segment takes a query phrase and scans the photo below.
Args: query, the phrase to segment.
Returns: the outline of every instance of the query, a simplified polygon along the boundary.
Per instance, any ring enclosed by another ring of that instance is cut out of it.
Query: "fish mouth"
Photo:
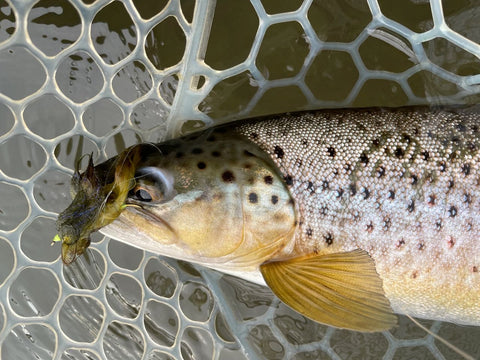
[[[159,247],[177,245],[183,243],[174,227],[160,215],[153,212],[143,205],[132,203],[128,203],[122,213],[110,224],[98,230],[103,234],[119,241],[144,249],[159,253]]]
[[[179,237],[177,233],[173,227],[169,224],[169,222],[164,219],[160,216],[145,209],[144,207],[140,206],[131,206],[133,207],[128,207],[130,211],[136,212],[135,216],[143,216],[147,222],[155,223],[156,224],[160,224],[161,227],[167,229],[173,236],[173,240],[170,240],[173,242],[179,240]]]

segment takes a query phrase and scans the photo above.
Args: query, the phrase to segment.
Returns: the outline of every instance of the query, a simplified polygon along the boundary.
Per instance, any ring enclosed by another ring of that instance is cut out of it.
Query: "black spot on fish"
[[[457,209],[456,207],[452,205],[449,209],[448,212],[449,212],[449,216],[451,217],[455,217],[457,214]]]
[[[273,203],[274,205],[278,203],[278,197],[277,195],[272,195],[271,198],[272,205]]]
[[[230,183],[235,181],[235,177],[232,171],[227,170],[222,174],[222,178],[224,182],[230,182]]]
[[[474,144],[476,143],[470,142],[467,143],[467,148],[472,152],[476,152],[477,150],[477,146]]]
[[[203,162],[198,162],[197,165],[198,168],[202,170],[206,168],[206,164]]]
[[[478,133],[480,128],[478,125],[473,125],[471,128],[474,133]]]
[[[428,161],[430,157],[430,156],[429,152],[425,150],[426,151],[421,152],[422,158],[423,156],[424,161],[425,161],[429,162]]]
[[[313,230],[311,228],[307,228],[306,233],[307,236],[310,237],[313,235]]]
[[[414,186],[416,185],[418,181],[418,177],[415,175],[411,175],[411,185]]]
[[[222,154],[218,151],[214,151],[211,153],[213,157],[220,157],[221,155]]]
[[[323,190],[327,190],[329,187],[329,182],[325,180],[322,182],[322,188]]]
[[[257,133],[253,132],[250,134],[250,137],[253,139],[257,139],[259,136]]]
[[[277,144],[274,149],[274,154],[278,157],[276,158],[282,159],[284,157],[284,153],[283,149],[279,146]]]
[[[206,140],[210,142],[214,142],[216,139],[214,135],[209,135],[211,136],[208,136]]]
[[[471,165],[467,163],[468,164],[463,164],[461,168],[462,172],[465,176],[468,176],[470,173],[471,169]]]
[[[311,194],[314,194],[315,192],[314,186],[313,182],[309,181],[308,180],[307,190],[310,190]]]
[[[407,134],[403,134],[402,137],[402,138],[408,145],[411,141],[411,137]]]
[[[478,267],[477,266],[473,266],[472,268],[472,272],[477,273],[478,271]]]
[[[328,155],[331,157],[335,157],[336,153],[336,151],[334,147],[331,146],[327,148]]]
[[[376,174],[378,178],[382,178],[385,174],[386,171],[384,167],[383,166],[379,166],[377,169]]]
[[[344,192],[345,191],[341,188],[340,187],[337,191],[337,198],[341,198],[343,196]]]
[[[458,136],[454,136],[451,138],[451,142],[453,142],[457,147],[461,142],[461,141],[459,137]]]
[[[405,241],[403,238],[401,239],[397,242],[396,247],[399,248],[403,246],[404,244],[405,246]]]
[[[412,199],[411,199],[407,207],[407,209],[409,212],[413,212],[415,209],[415,201]]]
[[[472,202],[472,198],[470,194],[468,193],[464,193],[463,199],[464,203],[469,204],[473,203]]]
[[[333,243],[334,238],[332,234],[329,231],[327,234],[323,236],[325,241],[328,246],[332,245]]]
[[[298,158],[297,158],[295,162],[296,166],[300,168],[301,166],[302,168],[303,163],[302,159]]]
[[[437,219],[435,223],[436,230],[439,231],[441,230],[443,226],[442,221],[442,219]]]
[[[367,164],[368,166],[369,160],[369,159],[365,152],[363,152],[360,157],[360,162],[366,166]]]
[[[454,180],[450,179],[452,180],[449,180],[448,185],[448,189],[452,189],[455,185],[455,184]]]
[[[252,203],[256,203],[258,202],[258,198],[257,194],[252,192],[252,193],[249,194],[249,202]]]
[[[320,209],[320,213],[322,216],[326,216],[328,212],[328,206],[322,206]]]
[[[354,196],[355,196],[357,191],[356,184],[352,183],[354,184],[350,184],[349,188],[350,192],[351,195]]]
[[[364,200],[367,200],[370,196],[370,190],[366,188],[364,188],[363,191],[364,196]]]
[[[417,246],[418,250],[423,250],[425,246],[423,243],[419,243]]]
[[[249,163],[245,163],[244,166],[245,169],[249,169],[253,166]]]
[[[302,142],[301,142],[303,146],[308,146],[308,141],[306,139],[302,139]]]
[[[372,143],[373,147],[377,148],[380,144],[380,140],[377,138],[373,140]]]
[[[351,165],[348,163],[346,163],[344,167],[345,173],[348,174],[351,172]]]
[[[203,149],[199,148],[193,148],[191,152],[193,153],[191,154],[199,154],[203,153]]]
[[[266,175],[264,178],[265,185],[266,184],[270,185],[273,184],[273,177],[270,175]]]
[[[248,150],[244,150],[244,154],[249,157],[254,157],[257,155],[255,155],[249,151]]]
[[[182,158],[184,155],[184,153],[182,152],[177,152],[175,156],[177,158]]]
[[[399,159],[404,157],[405,153],[405,152],[401,147],[397,147],[394,154],[395,154],[395,157],[399,158]]]
[[[391,190],[389,190],[388,195],[388,199],[392,199],[391,200],[395,199],[395,191]]]
[[[435,205],[436,200],[436,196],[434,194],[430,194],[432,195],[429,195],[427,201],[428,205],[432,206]]]
[[[458,131],[463,133],[466,132],[467,129],[465,125],[461,123],[459,124],[458,125],[457,123],[456,128]]]
[[[291,186],[293,184],[293,180],[292,176],[287,174],[284,178],[285,182],[288,186]]]

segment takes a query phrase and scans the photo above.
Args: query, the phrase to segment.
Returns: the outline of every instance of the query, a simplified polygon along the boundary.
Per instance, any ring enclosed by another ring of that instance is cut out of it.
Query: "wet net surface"
[[[183,0],[67,1],[53,0],[27,1],[0,1],[0,359],[323,359],[454,359],[458,356],[401,316],[399,327],[384,333],[366,334],[334,329],[307,320],[280,303],[268,289],[189,264],[156,256],[96,234],[87,255],[68,267],[61,265],[59,245],[49,246],[55,234],[55,217],[69,202],[69,181],[76,159],[91,152],[99,162],[140,141],[158,141],[207,126],[245,117],[311,108],[366,106],[399,106],[421,104],[477,104],[480,79],[480,7],[473,1],[462,0],[400,1],[374,0],[364,1]],[[424,325],[476,358],[480,356],[480,328],[422,320]]]

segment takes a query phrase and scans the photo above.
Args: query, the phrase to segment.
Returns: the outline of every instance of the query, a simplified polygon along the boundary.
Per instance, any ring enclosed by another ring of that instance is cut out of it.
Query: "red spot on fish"
[[[404,239],[402,239],[398,241],[396,245],[397,249],[398,248],[402,247],[405,243]]]
[[[453,237],[450,237],[449,241],[448,242],[448,247],[451,248],[455,245],[455,241]]]
[[[371,221],[368,225],[367,223],[366,230],[368,233],[372,233],[374,229],[374,226],[372,222]]]

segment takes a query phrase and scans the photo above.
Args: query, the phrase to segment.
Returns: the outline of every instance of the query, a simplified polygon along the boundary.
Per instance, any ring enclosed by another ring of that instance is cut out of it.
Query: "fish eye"
[[[139,202],[159,202],[170,199],[173,195],[173,177],[167,172],[155,167],[146,167],[138,169],[135,175],[136,185],[129,191],[129,199]]]
[[[153,198],[152,199],[152,195],[148,192],[148,190],[142,188],[138,188],[137,190],[136,188],[135,194],[134,192],[136,198],[141,201],[147,202],[151,202]]]

